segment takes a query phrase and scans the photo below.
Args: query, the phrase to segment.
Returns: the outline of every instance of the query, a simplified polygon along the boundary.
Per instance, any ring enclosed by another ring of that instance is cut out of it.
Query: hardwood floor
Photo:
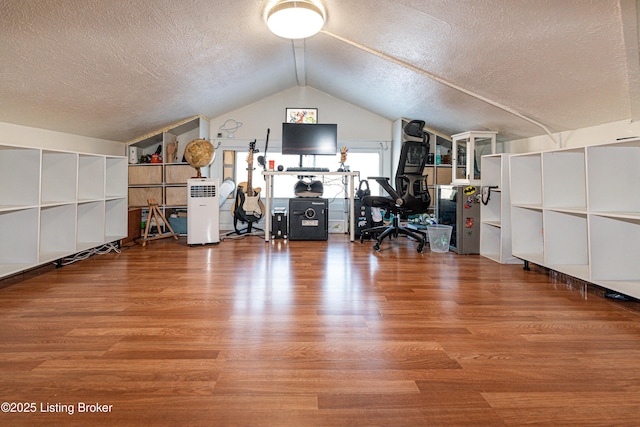
[[[61,268],[0,282],[0,387],[0,402],[14,402],[10,409],[32,409],[33,413],[0,413],[0,425],[333,426],[552,425],[637,425],[640,414],[640,313],[635,303],[614,302],[582,288],[552,281],[541,271],[526,272],[518,265],[502,266],[479,256],[416,252],[414,244],[402,238],[373,253],[370,243],[349,243],[345,235],[330,235],[329,242],[268,242],[256,237],[225,241],[215,246],[189,248],[184,240],[165,239],[90,258]]]

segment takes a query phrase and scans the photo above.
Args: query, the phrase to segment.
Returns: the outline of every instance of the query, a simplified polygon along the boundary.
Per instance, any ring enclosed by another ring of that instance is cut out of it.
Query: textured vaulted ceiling
[[[301,83],[392,120],[403,117],[424,119],[429,126],[448,134],[471,130],[497,130],[503,140],[519,138],[572,129],[640,117],[640,71],[636,1],[632,0],[393,0],[321,0],[329,15],[323,32],[297,44],[297,62],[293,42],[271,35],[264,24],[264,10],[273,0],[0,0],[0,121],[113,140],[124,141],[170,123],[200,113],[213,118]]]

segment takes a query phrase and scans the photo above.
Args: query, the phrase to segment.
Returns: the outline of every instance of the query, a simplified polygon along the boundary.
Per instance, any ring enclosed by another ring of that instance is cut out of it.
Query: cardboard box
[[[436,181],[436,185],[448,185],[452,183],[452,167],[444,166],[437,167]]]
[[[187,187],[167,187],[165,190],[165,204],[168,206],[187,206],[187,201],[188,191]]]

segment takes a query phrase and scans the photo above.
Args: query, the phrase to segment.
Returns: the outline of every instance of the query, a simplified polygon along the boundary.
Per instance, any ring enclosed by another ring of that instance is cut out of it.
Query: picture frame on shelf
[[[318,123],[318,108],[286,108],[285,121],[288,123],[314,124]]]

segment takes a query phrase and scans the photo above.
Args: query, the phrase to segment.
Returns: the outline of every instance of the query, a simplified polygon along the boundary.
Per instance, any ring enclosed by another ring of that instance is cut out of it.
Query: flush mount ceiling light
[[[268,11],[267,18],[267,25],[270,31],[276,35],[284,38],[293,39],[299,39],[311,37],[320,31],[323,27],[325,18],[322,9],[315,4],[309,1],[284,0],[277,3]]]

